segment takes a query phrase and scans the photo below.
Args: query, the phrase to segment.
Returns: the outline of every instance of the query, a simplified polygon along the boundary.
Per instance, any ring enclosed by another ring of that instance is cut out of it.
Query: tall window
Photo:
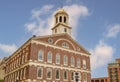
[[[62,16],[60,16],[59,21],[60,22],[62,22]]]
[[[87,73],[84,73],[83,78],[84,78],[84,82],[87,82]]]
[[[58,16],[56,19],[56,23],[58,23]]]
[[[67,80],[68,76],[67,71],[64,71],[64,80]]]
[[[38,53],[38,59],[39,61],[43,61],[43,53],[44,55],[43,50],[40,50]]]
[[[38,78],[42,78],[42,73],[43,75],[42,70],[43,72],[42,68],[38,68],[38,70],[37,74]]]
[[[47,78],[50,79],[52,78],[52,70],[53,69],[49,68],[47,70]]]
[[[86,60],[83,60],[83,69],[86,69]]]
[[[57,69],[56,72],[56,79],[60,79],[60,70]]]
[[[64,17],[64,23],[66,23],[66,17]]]
[[[49,51],[47,55],[47,61],[48,63],[52,63],[52,53]]]
[[[75,60],[74,62],[74,57],[71,57],[71,66],[74,66]]]
[[[74,80],[74,72],[71,72],[71,80]]]
[[[80,68],[80,59],[78,57],[77,62],[77,67]]]
[[[65,54],[64,59],[64,65],[67,65],[68,63],[68,58]]]
[[[56,57],[56,64],[60,64],[60,56],[57,52]]]

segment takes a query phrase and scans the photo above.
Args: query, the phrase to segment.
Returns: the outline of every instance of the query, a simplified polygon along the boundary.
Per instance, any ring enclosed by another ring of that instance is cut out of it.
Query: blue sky
[[[12,1],[4,0],[0,0],[0,58],[3,58],[4,56],[8,56],[11,54],[27,40],[35,34],[36,35],[46,35],[51,34],[50,28],[52,28],[54,22],[53,17],[53,16],[57,9],[59,9],[63,4],[63,7],[68,13],[70,17],[70,27],[71,25],[73,30],[72,34],[72,37],[76,39],[81,45],[91,52],[91,59],[92,77],[102,77],[107,76],[107,64],[114,61],[116,58],[120,58],[120,43],[119,45],[120,39],[120,4],[119,6],[120,0],[91,0],[10,0]]]

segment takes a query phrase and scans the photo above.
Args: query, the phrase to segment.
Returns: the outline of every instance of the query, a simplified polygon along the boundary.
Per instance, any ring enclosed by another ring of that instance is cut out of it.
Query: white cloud
[[[110,37],[116,37],[120,31],[120,24],[118,24],[110,26],[110,30],[109,28],[107,35],[105,36]]]
[[[15,44],[9,45],[4,44],[0,44],[0,50],[1,50],[6,53],[8,54],[12,54],[16,49],[17,51],[17,46]]]
[[[79,19],[82,17],[88,16],[89,14],[88,8],[84,6],[80,5],[73,5],[69,6],[65,6],[64,9],[68,12],[69,16],[69,23],[72,28],[72,33],[74,34],[72,34],[75,38],[77,35],[77,31],[76,33],[77,29],[77,26],[79,22]]]
[[[36,9],[32,10],[32,22],[26,23],[25,26],[29,32],[30,32],[34,35],[47,35],[52,33],[51,30],[51,29],[54,25],[54,15],[56,11],[57,10],[53,10],[53,5],[46,5],[44,6],[40,9]],[[89,13],[87,7],[79,5],[77,5],[73,4],[75,5],[65,6],[63,7],[69,15],[70,20],[69,23],[73,30],[73,36],[76,37],[76,34],[77,26],[79,22],[78,22],[80,18],[80,17],[85,16],[87,16]],[[49,13],[52,11],[52,14],[50,15],[46,14]],[[47,17],[43,19],[41,18],[44,17],[47,15]]]
[[[95,69],[96,69],[105,65],[109,63],[112,59],[114,51],[113,47],[108,45],[103,41],[98,42],[100,43],[94,48],[96,49],[91,50],[92,55],[91,56],[91,66],[92,70]]]

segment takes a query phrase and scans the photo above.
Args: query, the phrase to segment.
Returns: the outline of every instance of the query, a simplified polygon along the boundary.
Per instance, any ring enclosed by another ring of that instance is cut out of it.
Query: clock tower
[[[52,29],[52,34],[57,34],[66,33],[70,35],[71,35],[71,30],[72,28],[68,25],[69,17],[69,16],[63,8],[61,8],[61,10],[60,8],[54,16],[55,20],[55,24],[53,28]]]

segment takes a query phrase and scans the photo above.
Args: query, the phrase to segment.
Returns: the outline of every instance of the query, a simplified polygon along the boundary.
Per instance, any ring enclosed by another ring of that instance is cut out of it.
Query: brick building
[[[102,77],[98,78],[93,78],[92,77],[91,82],[109,82],[108,77]]]
[[[110,82],[120,82],[120,59],[115,59],[117,60],[113,63],[108,64],[108,74]]]
[[[56,12],[55,17],[55,24],[53,28],[52,29],[52,35],[44,36],[34,36],[31,38],[26,42],[15,52],[7,59],[6,64],[5,72],[6,72],[5,78],[5,82],[75,82],[77,79],[78,81],[77,82],[89,82],[91,81],[90,64],[90,53],[77,42],[71,37],[71,28],[68,23],[69,19],[69,16],[64,9],[60,9]]]

